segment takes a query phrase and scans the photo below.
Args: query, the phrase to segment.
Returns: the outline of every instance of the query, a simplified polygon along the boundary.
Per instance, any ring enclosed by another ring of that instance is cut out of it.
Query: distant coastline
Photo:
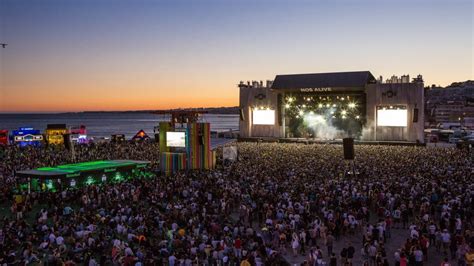
[[[126,113],[133,114],[148,114],[153,113],[159,111],[170,111],[187,110],[202,111],[211,114],[230,114],[234,115],[239,114],[239,109],[238,105],[233,107],[219,107],[197,108],[183,108],[167,109],[145,110],[137,110],[115,111],[81,111],[59,112],[0,112],[0,115],[42,115],[40,114],[49,115],[58,115],[79,114],[128,114]]]
[[[180,110],[180,111],[184,110],[201,111],[206,112],[210,114],[239,114],[239,107],[235,106],[236,107],[221,107],[199,108],[184,108],[168,109],[146,110],[139,110],[117,111],[91,111],[69,112],[60,112],[55,114],[77,114],[84,113],[86,114],[103,113],[151,113],[159,111],[176,111]]]

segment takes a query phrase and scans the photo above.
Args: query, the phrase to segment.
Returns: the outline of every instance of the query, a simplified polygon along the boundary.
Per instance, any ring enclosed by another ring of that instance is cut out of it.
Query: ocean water
[[[85,125],[88,132],[88,136],[97,138],[108,137],[113,134],[125,134],[126,138],[132,138],[138,131],[142,129],[153,138],[153,129],[161,121],[169,121],[169,116],[143,113],[65,113],[63,114],[0,114],[0,130],[5,129],[10,131],[15,130],[21,127],[31,127],[39,129],[43,132],[46,128],[47,124],[67,124],[67,126],[74,126]],[[201,122],[209,122],[211,125],[211,130],[219,132],[231,130],[238,130],[239,115],[223,114],[204,114],[201,118]]]

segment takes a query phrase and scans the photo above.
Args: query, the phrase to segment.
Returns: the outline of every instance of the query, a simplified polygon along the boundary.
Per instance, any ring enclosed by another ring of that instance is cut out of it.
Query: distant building
[[[426,117],[426,127],[444,127],[443,124],[449,125],[455,123],[460,123],[461,127],[465,127],[474,129],[474,125],[472,121],[474,120],[474,81],[468,81],[464,82],[456,82],[445,88],[433,86],[426,90],[426,103],[425,107]]]

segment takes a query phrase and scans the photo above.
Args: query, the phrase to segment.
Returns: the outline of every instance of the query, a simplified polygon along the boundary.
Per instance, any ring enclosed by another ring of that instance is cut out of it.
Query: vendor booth
[[[4,146],[8,145],[9,141],[8,140],[8,130],[0,130],[0,145],[4,145]]]
[[[48,124],[45,132],[46,140],[47,144],[52,145],[63,145],[65,141],[64,135],[68,133],[68,131],[65,124]]]
[[[39,147],[43,142],[43,136],[40,131],[30,127],[22,127],[17,130],[13,130],[12,133],[12,143],[21,147],[32,146]]]
[[[68,188],[77,188],[89,185],[100,185],[108,183],[115,183],[142,177],[147,177],[149,173],[147,172],[146,167],[151,162],[145,161],[121,160],[113,160],[109,161],[96,161],[62,165],[54,167],[45,167],[23,171],[19,171],[15,174],[19,181],[19,191],[59,191]]]

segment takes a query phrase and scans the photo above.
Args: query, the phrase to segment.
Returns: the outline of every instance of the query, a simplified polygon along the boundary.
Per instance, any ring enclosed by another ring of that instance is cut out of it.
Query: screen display
[[[406,109],[380,109],[378,110],[377,111],[377,126],[382,126],[403,127],[407,127],[407,119],[408,115]]]
[[[185,136],[185,132],[166,132],[166,142],[168,147],[186,147]]]
[[[256,125],[274,125],[275,123],[275,110],[270,110],[266,109],[268,110],[254,110],[253,113],[253,124]]]

